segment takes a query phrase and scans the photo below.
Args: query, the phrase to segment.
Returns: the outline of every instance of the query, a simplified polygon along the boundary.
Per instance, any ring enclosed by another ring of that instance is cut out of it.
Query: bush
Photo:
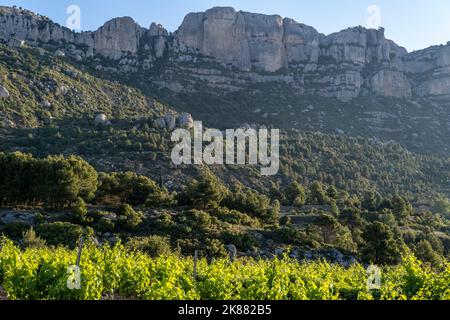
[[[72,212],[76,220],[80,222],[84,222],[86,218],[88,211],[87,207],[83,199],[79,197],[78,198],[75,204],[72,209]]]
[[[153,257],[157,257],[163,255],[167,255],[171,253],[171,248],[170,244],[169,239],[165,237],[157,236],[154,235],[152,236],[136,238],[132,238],[127,245],[130,249],[143,251]]]
[[[242,251],[247,251],[252,249],[256,247],[258,247],[258,242],[255,238],[255,237],[249,234],[245,233],[241,233],[225,232],[222,236],[222,242],[225,243],[232,244]]]
[[[31,226],[27,224],[22,222],[14,222],[6,225],[5,225],[1,231],[2,234],[11,239],[17,240],[21,239],[25,231],[26,232],[30,227]]]
[[[88,220],[90,220],[93,222],[93,226],[95,230],[102,232],[112,232],[115,230],[117,218],[116,214],[114,213],[109,212],[105,211],[95,211],[93,212],[88,214]]]
[[[38,237],[35,232],[32,226],[29,230],[23,233],[23,237],[22,241],[24,249],[25,248],[40,248],[45,247],[45,241]]]
[[[221,221],[236,225],[242,225],[246,226],[255,227],[259,225],[259,221],[255,219],[246,214],[240,212],[235,210],[230,210],[226,208],[221,207],[216,209],[213,213],[213,215],[220,219]]]
[[[119,220],[125,228],[130,229],[134,229],[138,227],[142,222],[143,217],[143,213],[138,211],[136,211],[128,204],[122,204],[119,208],[118,212],[119,216]]]
[[[184,214],[184,217],[188,225],[201,231],[206,231],[211,225],[211,217],[207,212],[196,210],[190,210]]]
[[[76,247],[78,240],[79,242],[80,237],[86,234],[85,230],[81,226],[73,224],[66,222],[57,222],[53,223],[43,224],[36,227],[36,231],[39,237],[46,241],[47,244],[53,246],[57,246],[61,245],[73,248]],[[89,235],[92,232],[88,232]]]
[[[114,222],[110,219],[106,218],[100,218],[98,222],[93,225],[94,229],[100,232],[112,232],[115,230],[115,226]]]
[[[99,177],[99,187],[96,196],[98,203],[110,203],[112,199],[116,199],[122,203],[128,203],[132,205],[141,205],[147,202],[150,205],[155,205],[173,203],[173,197],[172,199],[166,190],[161,190],[154,181],[147,177],[138,175],[132,172],[128,172],[124,173],[101,173]],[[116,200],[113,204],[118,204]]]

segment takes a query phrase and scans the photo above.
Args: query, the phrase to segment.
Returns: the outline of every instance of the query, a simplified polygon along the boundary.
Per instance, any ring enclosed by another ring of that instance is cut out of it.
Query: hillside
[[[347,267],[354,262],[396,265],[405,257],[414,254],[432,268],[441,267],[450,255],[450,137],[449,45],[429,48],[411,54],[385,37],[384,30],[369,30],[357,27],[326,35],[291,19],[236,11],[230,8],[214,8],[206,12],[189,14],[175,33],[169,33],[159,24],[144,29],[128,17],[113,19],[96,31],[76,33],[54,23],[49,19],[23,9],[0,7],[0,206],[0,232],[24,249],[57,246],[74,247],[82,235],[99,244],[114,244],[121,242],[131,250],[143,251],[155,256],[172,254],[191,255],[198,249],[209,259],[226,257],[233,250],[239,256],[270,259],[287,253],[293,259],[320,260],[325,259]],[[175,166],[171,160],[171,134],[176,127],[191,128],[194,118],[213,128],[281,128],[280,170],[276,176],[262,177],[258,166]]]
[[[369,30],[361,27],[351,28],[328,35],[323,35],[313,28],[287,18],[235,11],[231,8],[214,8],[205,12],[188,14],[175,33],[169,33],[160,25],[153,23],[148,29],[140,26],[129,17],[113,19],[97,30],[91,32],[75,33],[54,23],[49,19],[26,10],[2,7],[0,18],[0,41],[11,47],[29,46],[43,48],[99,78],[121,83],[148,96],[155,97],[181,112],[192,113],[196,119],[204,120],[211,127],[236,127],[245,123],[268,124],[281,128],[345,134],[398,142],[411,151],[448,157],[450,153],[448,138],[450,134],[449,46],[436,46],[410,53],[384,36],[384,30]],[[119,106],[123,113],[136,114],[136,110],[144,111],[149,102],[128,100],[126,91],[122,100],[112,101],[103,88],[97,104],[88,100],[72,101],[88,110],[93,108],[109,110],[104,104]],[[17,65],[2,71],[6,88],[17,94],[10,79],[16,71],[18,78],[26,77]],[[41,92],[34,97],[39,103],[46,102],[45,94]],[[137,105],[134,111],[127,109],[127,102]],[[36,126],[35,117],[26,121]],[[55,99],[55,107],[62,103],[61,99]],[[26,98],[15,96],[23,102]]]
[[[113,119],[137,119],[143,117],[151,117],[164,113],[165,106],[135,89],[116,82],[94,77],[80,68],[75,67],[53,53],[41,49],[27,48],[11,48],[1,45],[0,50],[1,59],[0,64],[0,77],[2,85],[8,89],[9,97],[0,99],[1,125],[7,128],[29,128],[49,125],[54,121],[66,119],[87,118],[94,118],[96,114],[103,113]]]

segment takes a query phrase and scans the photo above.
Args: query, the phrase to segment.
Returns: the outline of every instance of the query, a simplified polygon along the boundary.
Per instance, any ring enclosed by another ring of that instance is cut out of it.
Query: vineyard
[[[93,244],[86,244],[80,261],[81,277],[80,290],[68,289],[68,267],[74,264],[77,259],[77,252],[62,248],[43,248],[22,250],[6,239],[2,241],[0,253],[0,283],[9,299],[44,300],[70,299],[91,300],[105,299],[109,296],[126,299],[169,300],[332,300],[347,299],[372,300],[376,299],[391,300],[450,300],[450,264],[443,265],[439,271],[433,270],[424,265],[412,255],[404,257],[402,265],[383,269],[381,273],[381,288],[370,291],[368,284],[368,273],[364,267],[357,264],[349,268],[329,264],[325,262],[299,262],[288,258],[271,260],[239,259],[233,262],[226,259],[210,261],[203,259],[197,260],[194,278],[194,259],[173,255],[151,258],[144,253],[128,251],[122,245],[98,247]]]

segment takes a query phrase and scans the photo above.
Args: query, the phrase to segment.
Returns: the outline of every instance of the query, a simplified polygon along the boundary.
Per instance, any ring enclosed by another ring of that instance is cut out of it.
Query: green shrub
[[[40,238],[46,241],[47,244],[53,246],[59,246],[59,245],[71,247],[72,248],[76,246],[78,241],[81,236],[85,235],[85,230],[81,226],[73,224],[66,222],[53,222],[55,223],[42,224],[36,227],[36,232]]]
[[[142,223],[143,219],[143,213],[138,211],[136,211],[128,204],[123,204],[118,208],[119,221],[125,228],[130,229],[134,229],[136,228]]]
[[[1,233],[7,237],[11,239],[17,240],[22,238],[23,233],[27,231],[30,227],[30,225],[22,222],[14,222],[6,225],[3,228],[0,232]]]
[[[127,243],[127,247],[133,250],[139,250],[144,252],[148,254],[153,257],[157,257],[163,255],[167,255],[171,253],[171,248],[169,239],[165,237],[157,236],[153,235],[153,236],[133,238]]]
[[[45,246],[45,241],[40,238],[36,235],[36,233],[33,228],[32,226],[28,231],[24,232],[23,235],[22,243],[24,248],[41,248]]]

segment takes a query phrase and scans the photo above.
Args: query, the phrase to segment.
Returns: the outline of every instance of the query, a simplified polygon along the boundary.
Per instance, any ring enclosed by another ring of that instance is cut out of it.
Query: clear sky
[[[315,27],[318,31],[327,34],[358,25],[367,26],[367,22],[371,15],[366,12],[371,5],[379,6],[381,19],[369,21],[380,21],[381,25],[386,28],[386,36],[411,51],[437,44],[444,44],[450,41],[450,0],[444,0],[121,0],[0,0],[0,4],[9,6],[16,5],[44,15],[65,26],[68,15],[65,11],[69,5],[78,5],[81,10],[81,30],[94,30],[111,18],[122,16],[132,16],[142,27],[148,27],[153,22],[160,23],[170,31],[175,31],[181,23],[184,16],[190,12],[203,11],[214,6],[231,6],[238,10],[270,14],[278,14]]]

